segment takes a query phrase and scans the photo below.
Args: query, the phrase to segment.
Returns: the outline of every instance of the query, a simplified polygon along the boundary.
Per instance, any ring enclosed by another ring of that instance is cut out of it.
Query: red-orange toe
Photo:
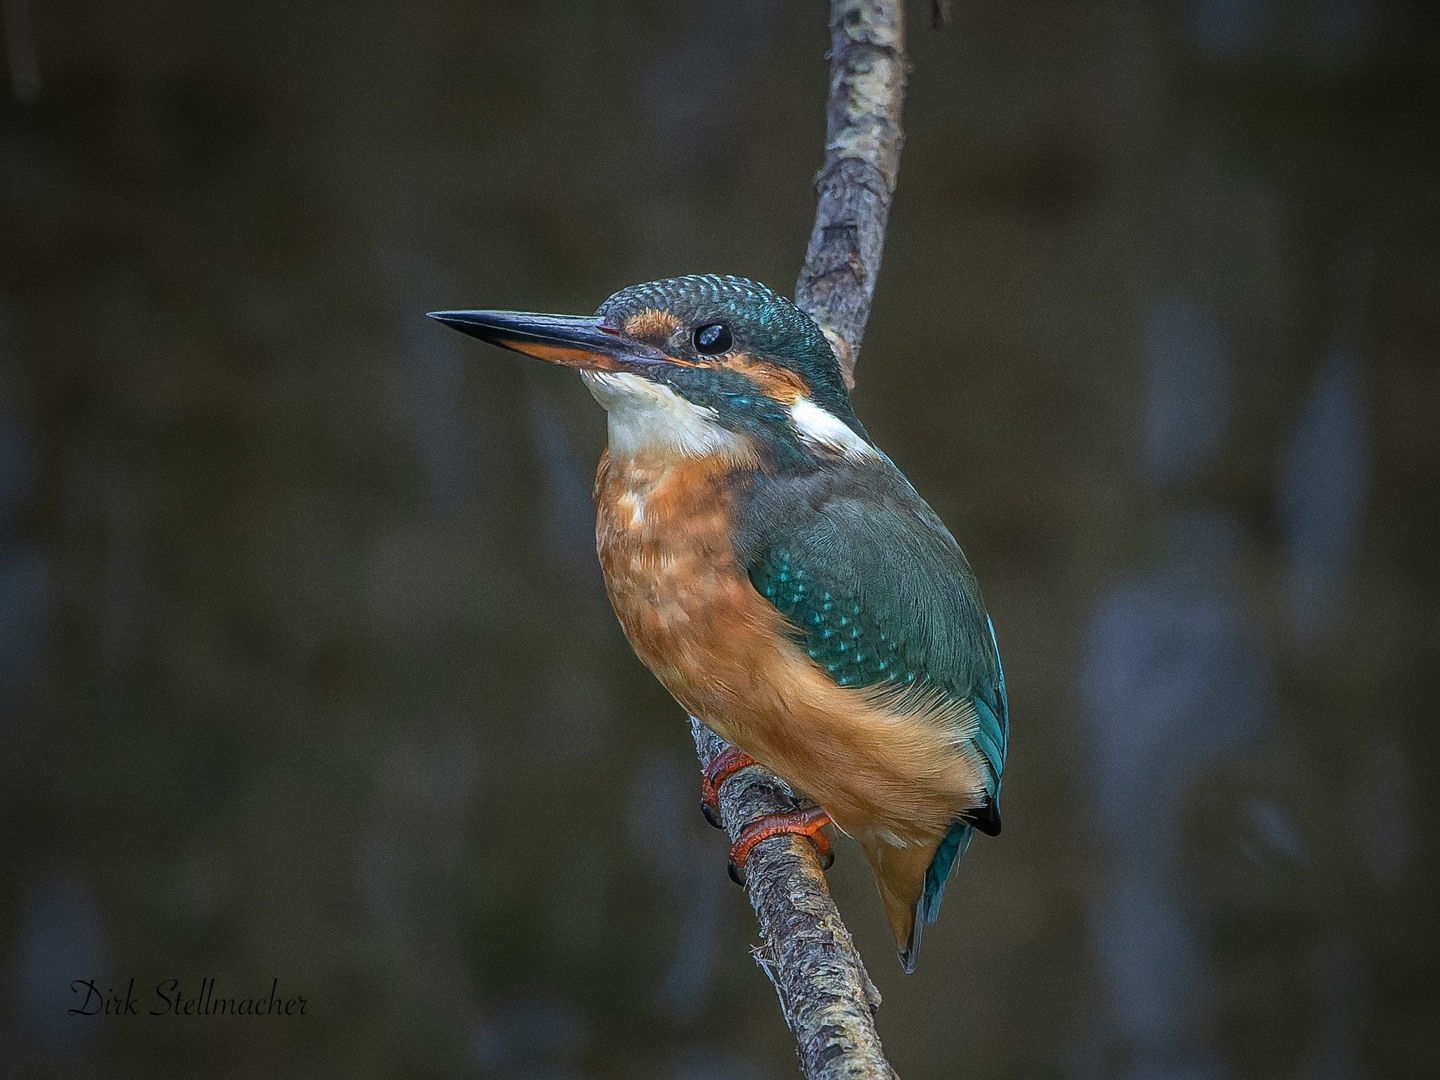
[[[766,816],[748,825],[731,847],[729,874],[739,885],[744,883],[744,868],[751,850],[760,842],[772,836],[787,833],[805,836],[813,843],[824,869],[833,864],[833,856],[829,837],[821,831],[831,820],[824,810],[817,806],[789,813]]]
[[[702,809],[708,821],[717,828],[723,827],[720,820],[718,805],[719,789],[722,783],[732,774],[755,763],[752,757],[735,747],[727,745],[702,774]]]

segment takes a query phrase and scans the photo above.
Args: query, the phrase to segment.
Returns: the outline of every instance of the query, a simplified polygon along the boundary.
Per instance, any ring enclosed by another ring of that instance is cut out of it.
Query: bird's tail
[[[935,847],[894,847],[883,844],[865,847],[896,942],[900,960],[908,974],[915,969],[924,925],[937,919],[946,880],[969,844],[974,828],[965,822],[955,822]]]
[[[910,940],[907,947],[900,949],[900,959],[907,973],[914,971],[925,925],[937,921],[945,885],[954,868],[967,850],[974,832],[974,826],[963,822],[955,822],[941,841],[925,873],[922,893],[916,906]]]

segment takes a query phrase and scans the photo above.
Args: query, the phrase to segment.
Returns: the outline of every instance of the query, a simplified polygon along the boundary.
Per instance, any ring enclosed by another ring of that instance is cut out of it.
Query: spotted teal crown
[[[816,403],[844,415],[850,415],[849,396],[837,361],[826,337],[813,319],[789,300],[757,281],[726,275],[689,275],[636,285],[615,293],[598,309],[597,316],[622,323],[628,317],[650,309],[667,311],[689,327],[717,321],[729,327],[739,347],[798,373],[812,389]]]

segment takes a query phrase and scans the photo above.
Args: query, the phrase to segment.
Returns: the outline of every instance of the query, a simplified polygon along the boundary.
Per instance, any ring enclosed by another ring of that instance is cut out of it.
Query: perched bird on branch
[[[757,761],[818,807],[761,820],[744,832],[732,848],[732,874],[738,876],[753,845],[778,832],[804,833],[827,857],[829,821],[859,842],[871,864],[905,970],[915,967],[923,926],[937,917],[945,882],[977,830],[999,834],[998,798],[1008,735],[1008,709],[998,647],[976,580],[953,536],[860,425],[831,347],[816,323],[786,299],[753,281],[705,274],[638,285],[611,296],[592,318],[493,311],[438,311],[433,318],[482,340],[576,369],[607,413],[609,442],[596,480],[597,544],[610,599],[634,651],[683,707],[739,750],[721,755],[704,779],[709,807],[724,776]]]

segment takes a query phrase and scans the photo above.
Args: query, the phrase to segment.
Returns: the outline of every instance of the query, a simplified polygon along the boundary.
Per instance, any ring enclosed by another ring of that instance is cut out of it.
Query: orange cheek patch
[[[629,317],[623,325],[624,333],[633,338],[644,340],[666,340],[679,326],[679,320],[669,313],[656,309],[647,309]]]
[[[747,355],[743,354],[726,362],[724,366],[743,374],[757,385],[765,395],[788,406],[801,397],[808,396],[809,390],[800,376],[790,370]]]

